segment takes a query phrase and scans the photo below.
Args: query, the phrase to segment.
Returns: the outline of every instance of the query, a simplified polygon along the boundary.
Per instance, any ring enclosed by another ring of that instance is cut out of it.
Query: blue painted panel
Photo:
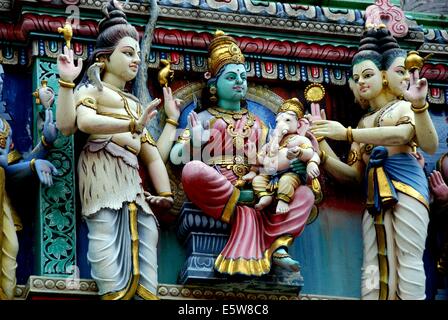
[[[13,140],[17,149],[22,153],[31,151],[32,147],[32,125],[33,121],[32,98],[32,76],[28,73],[12,73],[5,70],[5,75],[3,92],[2,96],[5,103],[5,108],[6,114],[1,115],[8,120],[13,130]],[[6,117],[10,116],[11,120]]]

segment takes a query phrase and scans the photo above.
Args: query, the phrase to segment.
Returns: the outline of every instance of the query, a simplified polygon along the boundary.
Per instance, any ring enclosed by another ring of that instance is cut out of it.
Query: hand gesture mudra
[[[77,60],[77,64],[75,67],[74,58],[74,54],[72,49],[68,49],[65,45],[64,47],[64,53],[59,55],[57,59],[57,66],[60,78],[65,81],[69,82],[73,82],[77,78],[81,72],[83,64],[82,59],[78,58]]]
[[[419,73],[418,68],[410,73],[410,79],[409,86],[404,92],[404,98],[417,108],[423,108],[426,103],[426,98],[428,91],[428,84],[427,79],[423,78],[419,79]]]
[[[170,87],[163,87],[164,105],[164,109],[167,116],[167,118],[177,121],[179,119],[180,113],[180,108],[183,102],[181,99],[175,99],[173,96],[172,91]]]
[[[139,134],[142,133],[143,129],[146,127],[150,120],[156,116],[157,112],[156,107],[160,104],[161,100],[158,98],[156,98],[148,104],[148,106],[144,109],[142,114],[139,119],[137,119],[135,127],[135,132]]]

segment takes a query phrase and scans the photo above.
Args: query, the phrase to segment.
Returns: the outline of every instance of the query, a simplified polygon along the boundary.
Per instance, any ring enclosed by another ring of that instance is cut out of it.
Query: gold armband
[[[349,126],[348,125],[346,134],[347,136],[347,140],[350,144],[353,143],[353,134],[351,126]]]
[[[167,125],[168,124],[170,124],[177,128],[179,125],[179,123],[175,120],[168,118],[166,120]]]
[[[81,105],[87,107],[96,111],[97,109],[97,103],[95,99],[91,97],[87,97],[81,100],[76,104],[76,108],[77,108]]]
[[[30,167],[33,173],[36,173],[35,163],[36,159],[34,157],[30,162]]]
[[[411,110],[415,113],[422,113],[428,109],[429,108],[429,104],[427,101],[426,104],[422,107],[418,108],[413,105],[411,105]]]
[[[156,142],[155,141],[148,131],[146,131],[141,137],[141,141],[142,145],[144,143],[148,143],[153,146],[156,146]]]
[[[319,164],[323,165],[327,160],[328,156],[326,152],[322,150],[321,149],[321,154],[320,159],[321,157],[321,163]]]
[[[51,147],[51,143],[50,145],[45,139],[44,135],[42,135],[41,138],[42,145],[47,149]]]
[[[360,160],[359,155],[358,157],[358,152],[354,150],[350,150],[347,161],[347,164],[351,166],[359,160]]]
[[[14,150],[9,153],[7,158],[8,160],[8,164],[11,164],[21,159],[22,159],[22,155],[16,150]]]
[[[409,116],[404,116],[402,117],[397,121],[395,125],[397,126],[399,125],[406,124],[410,124],[414,129],[415,131],[415,124],[414,124]]]
[[[191,133],[190,135],[190,130],[188,128],[183,131],[183,132],[178,138],[177,142],[180,143],[186,143],[190,141]]]
[[[173,197],[173,193],[171,192],[160,192],[159,191],[158,196],[165,197]]]
[[[318,136],[320,137],[316,137],[316,139],[319,143],[323,141],[325,138],[324,136]]]
[[[305,143],[304,143],[299,146],[299,147],[303,149],[311,149],[312,147],[312,145]]]
[[[71,82],[68,82],[61,79],[59,79],[58,82],[61,88],[62,87],[72,89],[75,87],[75,83]]]

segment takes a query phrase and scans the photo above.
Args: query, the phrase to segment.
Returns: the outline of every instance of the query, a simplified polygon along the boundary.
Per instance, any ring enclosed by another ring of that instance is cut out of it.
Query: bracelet
[[[312,163],[314,163],[319,166],[321,164],[319,163],[315,160],[309,160],[307,164]]]
[[[136,123],[134,118],[132,117],[131,117],[129,125],[129,131],[133,134],[137,133],[136,132]]]
[[[325,138],[324,136],[318,136],[320,137],[316,137],[316,139],[319,143],[323,141]]]
[[[41,138],[42,146],[43,144],[44,148],[48,148],[47,149],[51,147],[51,143],[50,145],[45,139],[44,135],[42,135]]]
[[[58,82],[59,83],[61,87],[73,89],[75,87],[75,83],[71,82],[68,82],[61,79],[59,79]]]
[[[346,134],[347,136],[347,140],[350,144],[353,143],[353,134],[351,126],[349,126],[348,125]]]
[[[30,167],[32,172],[35,173],[36,173],[35,163],[36,159],[34,157],[30,162]]]
[[[411,104],[411,110],[415,113],[422,113],[426,111],[429,107],[429,103],[427,101],[426,104],[422,107],[418,108]]]
[[[327,153],[323,150],[321,150],[321,162],[320,164],[322,165],[327,161],[328,157]]]
[[[176,127],[176,129],[179,125],[179,123],[175,120],[168,118],[166,119],[166,123],[170,124]]]
[[[157,194],[159,195],[157,196],[168,197],[173,197],[173,193],[171,192],[161,192]]]

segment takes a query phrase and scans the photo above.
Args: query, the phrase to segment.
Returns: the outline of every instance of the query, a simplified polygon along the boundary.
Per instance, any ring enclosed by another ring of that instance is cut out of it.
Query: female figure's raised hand
[[[410,81],[409,86],[404,92],[404,98],[417,108],[423,108],[426,103],[426,98],[428,91],[428,84],[427,79],[423,78],[419,79],[419,73],[418,68],[410,73]]]

